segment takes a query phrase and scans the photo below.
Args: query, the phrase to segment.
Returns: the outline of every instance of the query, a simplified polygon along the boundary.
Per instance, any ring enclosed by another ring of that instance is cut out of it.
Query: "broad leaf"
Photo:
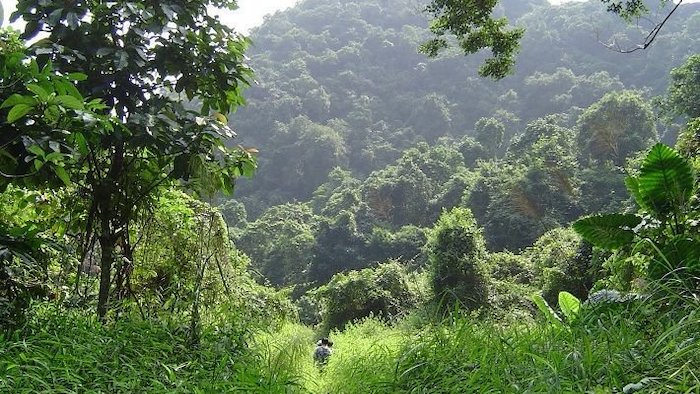
[[[56,97],[56,102],[60,105],[66,108],[73,109],[84,109],[84,103],[75,97],[68,95],[61,95]]]
[[[16,104],[9,112],[7,118],[7,123],[13,123],[19,119],[23,117],[31,111],[33,107],[29,105],[25,104]]]
[[[604,215],[592,216],[580,219],[573,224],[574,230],[589,242],[599,247],[606,249],[615,249],[631,243],[635,235],[633,229],[641,223],[642,219],[638,216],[631,214],[608,214]]]
[[[646,211],[650,211],[651,207],[647,206],[645,201],[642,197],[640,193],[639,186],[639,179],[636,177],[629,176],[624,181],[628,191],[635,201],[642,209]]]
[[[558,302],[561,310],[566,317],[569,322],[575,321],[578,316],[581,304],[580,300],[569,292],[563,291],[558,294]]]
[[[67,187],[71,184],[70,178],[64,167],[60,166],[54,166],[53,169],[56,174]]]
[[[563,328],[564,326],[562,321],[550,307],[541,295],[536,294],[532,296],[533,303],[534,302],[538,308],[544,315],[547,320],[554,326],[558,328]]]
[[[652,214],[659,218],[679,210],[686,205],[692,194],[694,183],[693,171],[690,163],[671,148],[663,144],[659,143],[652,147],[643,163],[638,180],[639,195]]]
[[[677,237],[662,248],[660,256],[655,256],[653,261],[649,264],[649,276],[654,279],[659,279],[672,272],[674,278],[687,278],[700,277],[700,241],[687,237]]]
[[[37,104],[37,100],[33,97],[28,96],[24,96],[17,94],[13,94],[5,100],[0,106],[0,110],[2,108],[12,107],[20,104],[24,104],[30,106],[34,106]]]
[[[49,93],[45,89],[40,86],[36,84],[27,84],[26,88],[30,91],[38,96],[41,101],[45,101],[48,99]]]

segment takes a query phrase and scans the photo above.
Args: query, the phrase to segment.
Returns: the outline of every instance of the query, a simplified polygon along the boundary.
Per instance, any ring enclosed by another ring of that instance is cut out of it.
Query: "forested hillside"
[[[432,60],[417,52],[418,46],[429,37],[426,16],[415,1],[376,2],[307,1],[271,17],[252,33],[251,61],[258,83],[249,90],[247,106],[235,114],[231,124],[242,135],[241,141],[260,150],[260,167],[253,181],[241,181],[236,200],[223,205],[230,225],[237,228],[237,245],[253,257],[254,266],[274,284],[324,283],[335,273],[370,266],[391,258],[419,264],[427,260],[423,249],[426,231],[444,210],[459,206],[471,209],[491,251],[521,251],[546,232],[568,224],[582,215],[625,209],[629,196],[624,184],[625,166],[634,166],[635,157],[657,140],[674,143],[679,127],[659,120],[661,108],[652,106],[653,98],[665,94],[671,69],[683,63],[700,45],[698,35],[690,32],[700,29],[700,8],[694,5],[682,7],[649,50],[623,54],[607,48],[599,40],[635,41],[642,33],[604,10],[597,1],[552,6],[545,2],[503,2],[498,10],[526,29],[514,74],[498,82],[476,76],[482,56],[464,57],[460,50],[451,50]]]
[[[0,393],[482,393],[700,393],[700,30],[700,5],[636,0],[593,0],[554,6],[543,0],[308,0],[268,17],[247,39],[213,15],[214,7],[236,8],[236,1],[21,0],[9,19],[23,21],[22,32],[0,26]],[[651,48],[633,50],[652,38]],[[509,57],[519,44],[518,59]]]
[[[294,8],[271,17],[250,35],[254,43],[249,54],[258,84],[247,92],[248,105],[233,117],[232,125],[240,132],[242,143],[260,148],[261,167],[254,182],[244,188],[243,193],[250,196],[248,210],[257,217],[263,208],[275,203],[308,199],[335,165],[351,170],[353,175],[363,178],[398,159],[402,151],[420,141],[433,143],[445,135],[458,140],[466,136],[477,137],[476,124],[481,118],[493,118],[501,122],[505,129],[501,152],[508,146],[511,138],[522,133],[530,122],[550,114],[565,114],[562,125],[572,127],[581,112],[609,92],[627,89],[638,90],[645,101],[665,91],[670,70],[684,62],[698,48],[700,25],[696,4],[682,7],[657,38],[659,43],[645,51],[623,54],[605,48],[598,40],[636,43],[640,33],[603,9],[597,1],[551,6],[544,2],[505,1],[502,5],[517,25],[526,29],[514,75],[497,82],[476,76],[480,56],[464,57],[457,49],[430,60],[416,51],[418,46],[429,37],[427,15],[422,14],[419,1],[304,1]],[[672,142],[675,134],[671,130],[666,141]]]

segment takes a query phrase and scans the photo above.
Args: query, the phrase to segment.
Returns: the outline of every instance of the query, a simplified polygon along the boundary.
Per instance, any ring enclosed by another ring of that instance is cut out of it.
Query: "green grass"
[[[243,343],[234,335],[204,330],[200,346],[193,348],[180,328],[151,322],[125,321],[104,326],[80,313],[55,310],[39,311],[26,328],[0,340],[0,392],[25,393],[130,393],[137,392],[160,393],[439,393],[489,392],[562,393],[615,393],[639,383],[645,393],[698,393],[700,387],[700,302],[697,298],[657,297],[648,301],[583,312],[576,324],[563,328],[552,327],[542,320],[536,324],[506,325],[457,314],[437,323],[425,317],[408,319],[402,324],[391,326],[371,317],[349,325],[341,332],[331,332],[334,352],[325,368],[320,371],[313,363],[312,354],[317,336],[309,327],[291,323],[269,332],[258,332]]]

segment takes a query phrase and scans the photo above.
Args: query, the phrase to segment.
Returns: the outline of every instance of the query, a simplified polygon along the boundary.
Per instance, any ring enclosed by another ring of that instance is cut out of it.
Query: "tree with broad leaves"
[[[235,0],[101,1],[21,0],[11,17],[13,21],[21,18],[27,23],[21,38],[25,40],[38,39],[33,45],[4,63],[0,133],[0,167],[4,174],[0,184],[60,180],[67,184],[75,184],[79,196],[88,200],[82,249],[89,250],[98,242],[101,250],[101,272],[97,311],[99,318],[105,319],[109,298],[126,296],[133,263],[129,226],[162,186],[178,181],[188,189],[209,194],[219,191],[232,192],[235,177],[251,174],[255,167],[254,151],[227,147],[225,141],[235,135],[227,125],[226,114],[243,104],[242,89],[248,84],[253,72],[245,65],[243,53],[249,42],[208,13],[209,7],[236,8]]]

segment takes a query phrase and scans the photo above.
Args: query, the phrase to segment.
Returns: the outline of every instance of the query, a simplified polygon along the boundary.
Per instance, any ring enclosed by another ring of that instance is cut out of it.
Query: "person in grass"
[[[325,366],[329,358],[332,353],[333,342],[327,338],[323,338],[317,342],[317,345],[313,355],[314,360],[317,366],[321,367]]]

